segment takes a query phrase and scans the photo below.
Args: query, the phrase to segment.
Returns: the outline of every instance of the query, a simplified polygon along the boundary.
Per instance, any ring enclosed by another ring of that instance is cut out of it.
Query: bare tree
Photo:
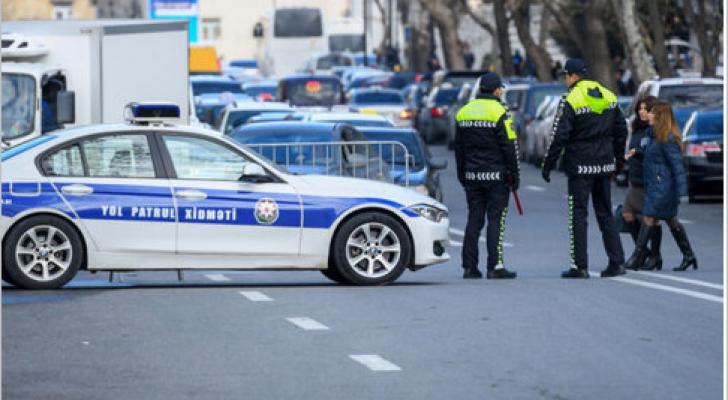
[[[661,77],[669,77],[673,76],[673,71],[669,64],[665,44],[664,28],[662,18],[657,0],[648,0],[649,18],[649,28],[653,41],[652,52],[658,72]]]
[[[460,0],[420,0],[421,4],[429,13],[432,17],[439,30],[446,65],[449,70],[461,70],[465,69],[465,65],[463,55],[463,51],[457,30],[461,8],[461,4]]]
[[[537,76],[540,81],[548,81],[552,80],[551,70],[552,62],[551,58],[547,51],[536,43],[530,33],[530,0],[511,0],[510,5],[519,39],[525,49],[529,59],[535,64]]]
[[[656,71],[652,65],[642,36],[640,32],[639,21],[635,13],[635,0],[611,0],[624,40],[624,47],[629,59],[631,65],[635,83],[638,84],[656,75]]]
[[[505,0],[495,0],[493,4],[496,23],[496,26],[498,45],[504,75],[511,76],[515,74],[515,70],[511,58],[512,51],[511,49],[508,28],[510,21],[507,17],[505,4]]]
[[[683,6],[688,23],[695,34],[700,48],[702,63],[702,71],[703,75],[714,76],[716,71],[717,51],[717,41],[718,34],[715,22],[717,10],[714,10],[713,15],[708,15],[706,8],[705,0],[696,0],[698,10],[697,14],[694,9],[695,5],[693,0],[683,0]]]
[[[390,45],[389,40],[390,36],[389,33],[391,29],[390,22],[390,18],[388,18],[388,14],[385,8],[380,0],[374,0],[374,3],[379,11],[381,17],[381,21],[384,33],[382,39],[378,48],[378,53],[384,57],[387,53],[388,46]]]

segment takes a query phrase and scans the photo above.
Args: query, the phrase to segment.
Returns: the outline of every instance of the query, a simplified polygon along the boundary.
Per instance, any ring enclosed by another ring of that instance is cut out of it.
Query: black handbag
[[[623,233],[630,233],[629,229],[626,222],[623,217],[623,206],[624,205],[620,204],[615,208],[614,215],[615,222],[617,226],[618,232]]]

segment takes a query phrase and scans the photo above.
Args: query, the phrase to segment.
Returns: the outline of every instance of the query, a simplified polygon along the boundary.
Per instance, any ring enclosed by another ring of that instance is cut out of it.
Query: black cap
[[[563,72],[567,74],[573,74],[575,73],[581,75],[586,75],[587,71],[587,67],[585,62],[579,58],[571,58],[566,61]]]
[[[482,92],[491,92],[497,88],[504,86],[500,77],[498,74],[489,72],[481,76],[479,85]]]

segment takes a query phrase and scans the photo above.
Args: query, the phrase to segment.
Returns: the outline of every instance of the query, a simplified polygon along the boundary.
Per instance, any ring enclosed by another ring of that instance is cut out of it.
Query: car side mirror
[[[59,91],[57,94],[56,105],[57,109],[56,116],[56,122],[59,124],[71,124],[75,122],[75,93],[72,91]]]
[[[272,177],[267,174],[263,167],[256,163],[249,162],[244,165],[241,177],[238,179],[241,181],[256,183],[264,183],[273,181]]]
[[[447,168],[448,162],[448,160],[444,158],[438,157],[434,157],[430,159],[428,163],[431,168],[435,170],[441,170]]]

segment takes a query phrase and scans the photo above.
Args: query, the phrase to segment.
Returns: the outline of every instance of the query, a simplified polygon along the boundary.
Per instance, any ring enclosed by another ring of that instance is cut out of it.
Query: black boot
[[[692,250],[685,230],[682,224],[678,224],[677,227],[671,229],[672,234],[683,256],[681,264],[677,267],[673,268],[674,271],[684,271],[691,266],[696,270],[698,267],[698,262]]]
[[[476,267],[472,268],[464,268],[463,279],[481,279],[483,276],[479,269]]]
[[[634,220],[630,222],[625,222],[626,225],[632,238],[634,243],[636,244],[638,239],[640,229],[640,225],[639,221],[635,219],[636,220]]]
[[[487,279],[514,279],[517,277],[517,273],[513,271],[509,271],[505,268],[499,268],[495,269],[491,269],[487,270],[487,274],[486,275]]]
[[[568,279],[587,279],[589,278],[589,274],[587,270],[585,269],[579,268],[571,268],[561,273],[561,278]]]
[[[657,225],[654,230],[651,236],[650,245],[649,255],[644,265],[641,269],[646,270],[661,270],[663,261],[660,252],[662,236],[662,225]]]
[[[605,278],[620,276],[625,274],[625,270],[623,265],[610,263],[605,269],[601,271],[600,276],[600,277]]]
[[[640,230],[635,249],[632,255],[625,264],[624,268],[635,270],[640,269],[644,264],[648,254],[647,247],[647,242],[651,236],[655,227],[653,226],[642,225]]]

